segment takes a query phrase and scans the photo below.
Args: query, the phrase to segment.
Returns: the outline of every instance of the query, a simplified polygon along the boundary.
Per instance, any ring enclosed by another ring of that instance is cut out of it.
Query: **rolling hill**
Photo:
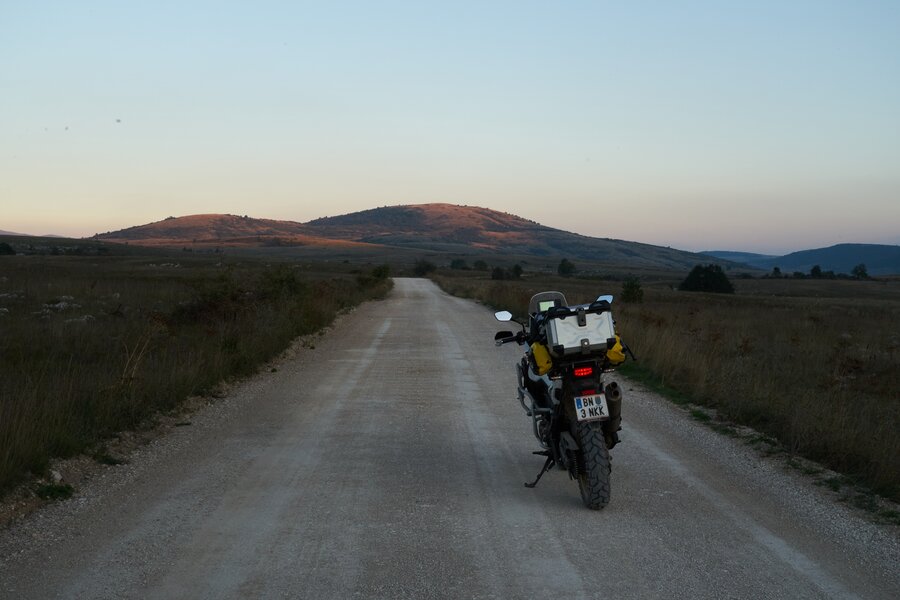
[[[560,257],[635,268],[689,269],[701,262],[725,262],[702,255],[648,244],[612,239],[588,237],[544,226],[520,217],[484,208],[441,204],[384,207],[302,223],[216,214],[173,217],[157,222],[93,236],[98,240],[158,246],[267,246],[274,245],[358,247],[364,249],[389,248],[472,255],[483,254],[500,254],[521,256]]]
[[[813,266],[819,265],[822,270],[848,274],[859,264],[864,264],[869,275],[884,275],[900,273],[900,246],[894,245],[866,244],[839,244],[830,247],[800,251],[781,256],[771,256],[723,251],[712,251],[702,253],[714,257],[743,263],[760,269],[771,270],[776,266],[785,274],[796,272],[808,273]]]
[[[199,214],[180,217],[169,217],[161,221],[96,235],[92,239],[110,242],[152,246],[230,247],[253,246],[365,246],[366,244],[349,240],[330,239],[317,236],[315,232],[301,223],[223,214]]]

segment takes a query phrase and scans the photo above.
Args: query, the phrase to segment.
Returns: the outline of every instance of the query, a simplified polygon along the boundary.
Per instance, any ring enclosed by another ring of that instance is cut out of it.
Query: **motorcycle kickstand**
[[[530,483],[525,482],[524,486],[528,488],[535,488],[544,473],[548,472],[555,462],[552,456],[547,453],[547,458],[541,470],[534,481]],[[542,452],[536,452],[533,454],[545,454]]]

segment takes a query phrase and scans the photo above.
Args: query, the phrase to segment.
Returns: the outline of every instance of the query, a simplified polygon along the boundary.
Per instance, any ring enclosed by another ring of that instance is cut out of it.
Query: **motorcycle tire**
[[[601,509],[609,503],[611,490],[610,483],[611,465],[610,456],[602,429],[597,423],[577,423],[575,429],[576,437],[581,450],[581,459],[578,472],[578,484],[583,502],[588,509],[597,510]]]

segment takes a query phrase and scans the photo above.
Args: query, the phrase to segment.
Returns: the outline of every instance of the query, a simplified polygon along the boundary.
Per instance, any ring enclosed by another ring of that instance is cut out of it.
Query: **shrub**
[[[574,275],[577,269],[573,263],[567,259],[563,258],[560,263],[558,267],[558,273],[560,276],[567,277]]]
[[[6,242],[0,242],[0,255],[15,255],[16,253],[14,249]]]
[[[639,280],[635,277],[629,277],[624,280],[622,287],[622,292],[621,301],[628,303],[638,303],[642,302],[644,293]]]
[[[734,289],[731,283],[722,269],[721,266],[713,264],[695,266],[683,282],[680,284],[678,289],[684,291],[696,291],[720,293],[734,293]]]
[[[362,288],[367,289],[383,285],[388,281],[390,273],[390,267],[387,265],[383,265],[373,268],[370,274],[361,274],[357,276],[357,283]]]
[[[387,280],[390,276],[390,266],[385,264],[375,267],[372,271],[372,275],[375,279],[380,280]]]
[[[413,271],[415,275],[420,277],[425,276],[429,273],[436,271],[437,268],[436,265],[425,259],[421,259],[415,262]]]

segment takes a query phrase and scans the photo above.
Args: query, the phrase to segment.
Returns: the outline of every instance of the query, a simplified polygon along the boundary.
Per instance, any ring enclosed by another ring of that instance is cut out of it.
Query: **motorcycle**
[[[568,471],[570,478],[577,481],[583,502],[589,509],[600,510],[610,501],[611,449],[620,442],[622,391],[616,382],[604,383],[604,375],[626,360],[626,354],[635,357],[616,333],[611,311],[612,295],[601,296],[589,304],[569,306],[561,292],[548,291],[537,294],[530,299],[528,320],[515,319],[509,311],[495,312],[495,318],[502,322],[515,322],[523,328],[519,332],[501,331],[494,336],[497,347],[512,342],[527,346],[525,354],[516,365],[518,398],[527,415],[532,418],[533,432],[542,449],[533,453],[547,458],[534,482],[524,484],[533,489],[545,473],[555,466]]]

